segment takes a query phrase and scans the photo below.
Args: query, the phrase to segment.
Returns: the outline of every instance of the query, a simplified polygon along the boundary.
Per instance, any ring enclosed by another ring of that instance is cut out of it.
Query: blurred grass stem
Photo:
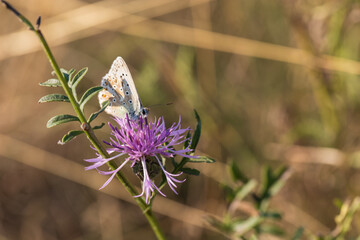
[[[91,143],[96,149],[101,156],[105,158],[109,158],[110,156],[101,144],[94,133],[90,125],[87,121],[77,102],[60,69],[52,53],[50,48],[45,39],[40,29],[40,26],[34,27],[30,21],[20,13],[5,0],[1,0],[5,7],[12,12],[24,23],[28,26],[30,30],[34,32],[38,37],[49,60],[51,65],[54,70],[56,75],[60,81],[64,90],[70,101],[77,115],[80,120],[82,128],[87,136],[87,137]],[[157,220],[153,214],[152,210],[147,206],[143,198],[134,198],[137,203],[142,210],[150,225],[156,236],[158,240],[166,239],[161,229]],[[137,191],[135,189],[129,182],[125,176],[121,173],[117,172],[116,176],[118,180],[122,183],[128,192],[133,196],[138,195]],[[110,169],[114,170],[118,168],[116,164],[112,161],[108,161],[108,165]]]
[[[309,28],[297,12],[289,9],[290,13],[291,26],[296,36],[299,43],[300,47],[314,56],[314,61],[311,61],[311,66],[309,70],[312,77],[309,82],[313,91],[314,97],[318,107],[320,116],[324,124],[324,128],[326,132],[331,139],[334,139],[338,133],[340,128],[340,121],[337,112],[337,110],[332,97],[334,94],[334,90],[331,81],[331,77],[325,69],[321,68],[317,62],[321,55],[316,45],[312,39],[309,32]]]

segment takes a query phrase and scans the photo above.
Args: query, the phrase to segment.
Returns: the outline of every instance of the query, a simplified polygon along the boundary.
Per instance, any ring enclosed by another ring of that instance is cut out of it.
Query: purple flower
[[[176,174],[168,172],[164,167],[166,159],[175,157],[177,155],[185,157],[196,158],[196,156],[188,155],[193,151],[188,147],[177,151],[174,146],[182,144],[188,140],[184,134],[191,129],[182,129],[180,125],[181,120],[180,116],[178,123],[174,123],[170,128],[165,128],[164,117],[148,122],[147,118],[140,117],[137,121],[133,121],[128,118],[114,118],[119,127],[109,124],[112,130],[112,137],[109,142],[104,142],[110,146],[107,150],[109,154],[114,153],[118,154],[106,159],[97,154],[97,158],[84,160],[91,163],[85,170],[97,169],[99,173],[105,175],[111,175],[110,177],[100,189],[104,188],[112,180],[116,174],[126,163],[130,162],[134,172],[142,181],[142,192],[137,197],[143,196],[145,193],[146,203],[150,202],[152,192],[156,190],[162,195],[165,196],[152,180],[161,170],[164,174],[169,186],[175,193],[176,183],[181,183],[185,181],[176,179],[182,172]],[[123,155],[126,156],[125,160],[117,169],[110,171],[101,171],[97,168]]]

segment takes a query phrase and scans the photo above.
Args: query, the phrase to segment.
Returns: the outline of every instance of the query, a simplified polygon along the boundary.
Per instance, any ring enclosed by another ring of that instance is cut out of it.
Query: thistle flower
[[[181,183],[186,181],[177,179],[182,173],[170,173],[165,168],[166,159],[175,157],[176,155],[192,158],[197,157],[188,155],[193,151],[188,147],[177,151],[174,147],[188,140],[185,135],[189,128],[182,129],[180,124],[181,120],[180,116],[178,123],[174,123],[170,128],[166,128],[164,118],[162,117],[149,122],[147,118],[140,117],[137,121],[130,120],[129,117],[123,118],[115,118],[114,119],[119,126],[113,126],[110,122],[109,125],[112,130],[112,136],[109,142],[104,141],[104,143],[110,146],[107,150],[109,154],[118,153],[110,158],[104,158],[98,154],[96,158],[84,160],[93,164],[87,167],[86,170],[97,169],[99,173],[105,175],[111,175],[100,189],[104,188],[114,177],[119,170],[125,165],[130,162],[134,172],[142,181],[142,193],[134,197],[139,197],[144,195],[148,204],[150,201],[151,195],[156,189],[161,195],[165,196],[152,179],[161,171],[162,171],[170,188],[176,193],[176,183]],[[105,164],[109,161],[118,158],[123,155],[126,156],[125,160],[117,169],[110,171],[102,171],[98,170],[99,167]]]

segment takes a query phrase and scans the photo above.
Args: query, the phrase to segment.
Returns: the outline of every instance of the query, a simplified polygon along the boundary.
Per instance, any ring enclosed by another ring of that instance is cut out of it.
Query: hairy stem
[[[109,158],[109,155],[96,136],[93,131],[90,125],[87,121],[81,109],[79,104],[76,100],[74,95],[72,91],[64,77],[57,63],[45,38],[40,29],[40,18],[38,19],[38,23],[35,28],[30,21],[19,12],[11,5],[5,0],[1,0],[5,7],[16,15],[24,24],[28,26],[30,30],[34,32],[38,37],[43,47],[43,49],[49,60],[51,65],[54,70],[56,75],[60,81],[65,92],[68,97],[73,108],[81,122],[81,127],[84,131],[88,139],[95,148],[100,155],[105,158]],[[143,198],[134,198],[139,207],[141,208],[150,225],[156,236],[160,240],[164,240],[165,237],[160,226],[151,209],[149,209],[145,202]],[[116,176],[118,180],[122,183],[126,190],[133,196],[138,195],[137,191],[135,189],[121,172],[117,172]],[[114,161],[109,161],[108,165],[113,171],[118,167]]]

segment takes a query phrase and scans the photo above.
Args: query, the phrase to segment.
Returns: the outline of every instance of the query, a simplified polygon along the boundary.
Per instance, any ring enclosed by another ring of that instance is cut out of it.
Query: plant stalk
[[[54,70],[56,75],[60,81],[65,92],[67,96],[81,123],[81,127],[84,131],[88,139],[95,148],[100,155],[105,158],[109,158],[110,156],[100,142],[94,133],[90,125],[87,121],[81,109],[72,92],[72,91],[64,77],[55,59],[47,42],[40,29],[40,24],[35,28],[29,20],[20,13],[11,5],[5,0],[1,0],[5,7],[16,15],[24,24],[28,26],[30,30],[34,32],[38,37],[42,45],[44,51],[48,58],[51,65]],[[143,198],[137,197],[139,198],[134,198],[136,202],[143,212],[149,223],[154,233],[159,240],[165,240],[164,234],[160,226],[151,209],[149,209]],[[121,172],[117,172],[116,176],[118,180],[122,183],[126,190],[133,196],[139,195],[135,189]],[[106,164],[108,164],[109,168],[113,170],[117,169],[118,167],[114,161],[110,161]],[[40,17],[37,22],[40,23]]]

